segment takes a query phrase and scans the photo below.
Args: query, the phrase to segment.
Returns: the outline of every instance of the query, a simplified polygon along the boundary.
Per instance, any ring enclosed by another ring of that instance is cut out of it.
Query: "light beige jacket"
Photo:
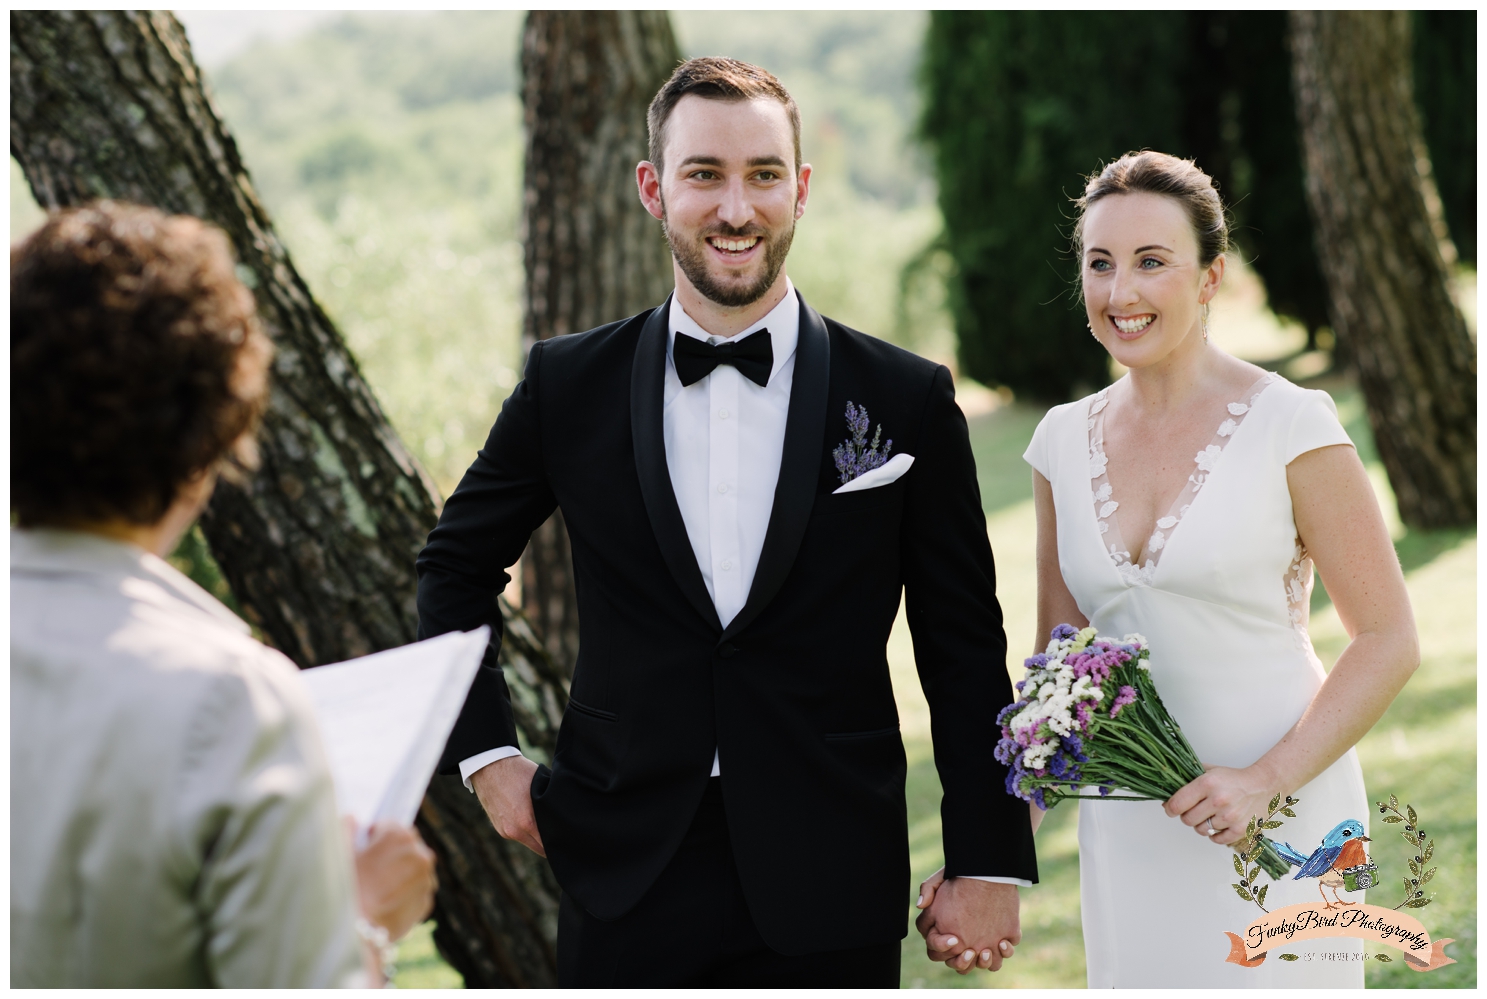
[[[242,621],[166,562],[127,544],[69,531],[11,531],[11,986],[253,987],[363,985],[361,950],[354,928],[354,872],[307,693],[289,660],[253,640]]]

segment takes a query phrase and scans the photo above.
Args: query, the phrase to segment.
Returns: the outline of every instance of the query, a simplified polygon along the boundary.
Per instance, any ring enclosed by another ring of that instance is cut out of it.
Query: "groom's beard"
[[[774,283],[783,267],[792,244],[795,225],[794,219],[784,231],[772,234],[753,224],[740,228],[719,224],[699,233],[693,241],[673,231],[667,223],[663,205],[663,230],[675,259],[690,282],[703,296],[721,306],[735,308],[750,305],[763,297]],[[708,267],[711,249],[705,240],[712,236],[738,239],[759,236],[766,244],[763,268],[758,279],[744,285],[720,283],[710,272]]]

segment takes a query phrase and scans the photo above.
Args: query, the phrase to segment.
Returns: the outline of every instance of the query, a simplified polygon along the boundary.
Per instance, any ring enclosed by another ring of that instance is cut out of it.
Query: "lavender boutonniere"
[[[882,428],[880,423],[869,445],[867,435],[870,424],[868,413],[865,407],[858,407],[848,400],[846,408],[846,417],[851,437],[833,450],[832,455],[843,485],[864,474],[885,464],[888,460],[892,449],[893,442],[890,438],[879,451]]]

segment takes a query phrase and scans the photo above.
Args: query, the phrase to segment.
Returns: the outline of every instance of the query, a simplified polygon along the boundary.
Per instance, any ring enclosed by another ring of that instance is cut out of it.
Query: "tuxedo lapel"
[[[821,316],[799,298],[799,328],[793,377],[780,469],[772,510],[755,575],[745,605],[725,629],[724,638],[732,637],[752,622],[778,592],[789,574],[807,527],[818,485],[825,424],[830,362],[830,338]]]
[[[632,367],[630,405],[636,467],[646,509],[656,540],[671,573],[689,601],[707,621],[721,631],[721,624],[696,560],[669,475],[665,446],[663,407],[670,298],[643,323]]]

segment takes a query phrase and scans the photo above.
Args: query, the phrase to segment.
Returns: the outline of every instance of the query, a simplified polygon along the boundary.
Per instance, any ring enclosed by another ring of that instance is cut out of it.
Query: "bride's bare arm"
[[[1036,516],[1037,629],[1033,650],[1034,654],[1045,651],[1052,628],[1063,622],[1080,629],[1088,624],[1062,577],[1059,561],[1056,516],[1051,484],[1035,469],[1032,473]]]
[[[1166,809],[1196,829],[1213,815],[1213,825],[1222,831],[1213,840],[1226,845],[1240,838],[1251,814],[1263,814],[1271,795],[1291,793],[1313,779],[1359,741],[1379,719],[1420,662],[1415,622],[1399,563],[1366,472],[1353,447],[1336,445],[1305,452],[1288,465],[1288,480],[1297,528],[1351,641],[1301,717],[1288,733],[1255,764],[1242,770],[1217,768],[1170,799]]]
[[[1035,469],[1032,473],[1036,517],[1037,629],[1033,650],[1035,654],[1046,649],[1049,634],[1057,624],[1065,623],[1080,629],[1088,624],[1062,577],[1058,556],[1056,516],[1051,484]],[[1030,816],[1035,833],[1045,813],[1035,805],[1029,804]]]

